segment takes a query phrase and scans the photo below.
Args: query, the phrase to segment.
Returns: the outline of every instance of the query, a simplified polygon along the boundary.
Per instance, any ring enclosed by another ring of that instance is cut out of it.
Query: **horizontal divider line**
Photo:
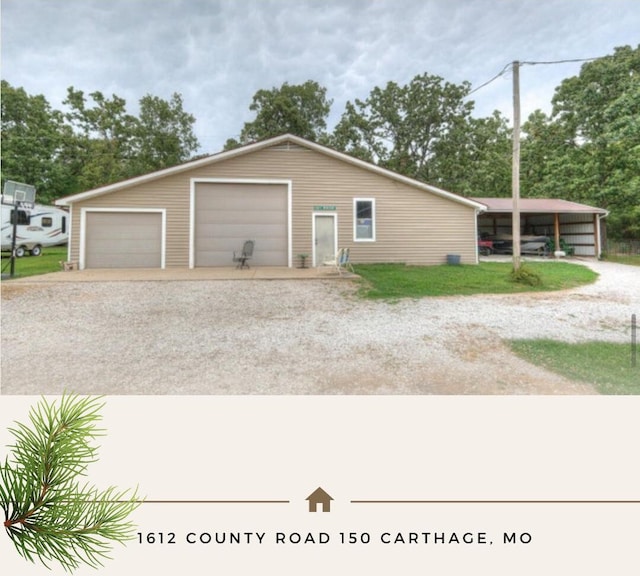
[[[151,504],[289,504],[290,500],[141,500],[140,503]]]
[[[83,503],[104,504],[185,504],[289,504],[291,500],[156,500],[136,499],[126,500],[123,499],[119,500],[87,500]],[[59,504],[71,504],[79,502],[79,500],[58,501]]]
[[[351,504],[640,504],[640,500],[351,500]]]
[[[640,500],[350,500],[350,504],[640,504]],[[97,500],[92,503],[122,504],[126,503],[141,504],[290,504],[291,500],[167,500],[145,500],[136,499],[132,500]],[[60,501],[61,504],[72,503],[75,501]]]

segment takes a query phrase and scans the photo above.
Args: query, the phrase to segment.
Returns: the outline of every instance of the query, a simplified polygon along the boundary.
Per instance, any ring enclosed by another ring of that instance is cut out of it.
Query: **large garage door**
[[[283,184],[200,183],[196,185],[195,202],[195,266],[232,266],[233,251],[239,251],[246,240],[255,240],[254,254],[250,264],[265,266],[288,266],[288,186]]]
[[[86,212],[85,268],[157,268],[162,266],[162,217],[160,213],[126,212]]]

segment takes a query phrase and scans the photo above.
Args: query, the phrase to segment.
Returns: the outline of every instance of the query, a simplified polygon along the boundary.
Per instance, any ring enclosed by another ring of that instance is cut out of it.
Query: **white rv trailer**
[[[15,244],[17,257],[21,257],[29,253],[34,256],[39,256],[42,252],[42,248],[64,244],[68,243],[69,227],[69,213],[59,208],[37,204],[31,209],[26,209],[8,204],[1,204],[1,251],[10,251],[12,247],[12,240],[14,225],[12,214],[15,210],[17,217],[16,240]]]

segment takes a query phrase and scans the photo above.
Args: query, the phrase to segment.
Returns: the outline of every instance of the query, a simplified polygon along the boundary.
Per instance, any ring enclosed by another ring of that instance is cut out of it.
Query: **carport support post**
[[[556,252],[561,250],[560,241],[560,230],[559,213],[555,213],[554,223],[555,245],[555,250]]]
[[[516,272],[520,267],[520,215],[519,206],[520,184],[520,123],[521,125],[520,113],[519,72],[520,61],[513,61],[513,131],[512,146],[513,150],[512,169],[512,195],[513,199],[512,232],[513,268]]]

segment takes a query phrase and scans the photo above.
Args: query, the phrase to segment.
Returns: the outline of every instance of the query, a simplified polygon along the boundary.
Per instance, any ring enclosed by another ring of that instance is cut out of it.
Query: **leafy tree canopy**
[[[472,104],[463,101],[469,91],[469,83],[457,85],[446,82],[441,77],[424,74],[415,77],[409,84],[402,86],[390,81],[384,88],[375,87],[367,99],[347,103],[346,110],[334,132],[333,143],[342,150],[356,154],[366,151],[364,156],[388,168],[419,179],[435,181],[433,160],[454,141],[471,112]]]
[[[39,190],[54,191],[54,198],[56,192],[63,190],[69,185],[69,175],[61,161],[67,141],[71,134],[70,128],[66,126],[62,113],[52,109],[43,95],[30,96],[21,88],[15,88],[2,79],[1,86],[1,124],[2,184],[7,179],[35,185]]]
[[[474,103],[466,100],[471,86],[466,81],[458,85],[446,82],[442,77],[425,74],[416,76],[404,87],[391,81],[383,88],[375,87],[367,99],[347,103],[345,111],[330,140],[334,147],[408,176],[464,194],[500,194],[509,183],[509,131],[506,120],[497,112],[485,120],[471,117]]]
[[[317,82],[309,80],[299,85],[291,85],[285,82],[280,88],[273,88],[269,90],[258,90],[254,96],[249,109],[256,114],[255,119],[244,124],[239,141],[230,138],[225,145],[225,149],[229,149],[252,142],[287,133],[299,136],[312,141],[320,141],[325,135],[327,118],[329,114],[332,102],[326,98],[326,88],[320,86]]]
[[[114,94],[110,99],[97,90],[86,96],[83,91],[68,87],[65,112],[53,110],[43,95],[29,96],[23,88],[14,88],[7,81],[2,81],[2,180],[14,180],[35,185],[39,202],[50,202],[62,196],[178,164],[190,159],[199,146],[193,131],[195,117],[184,111],[182,97],[176,92],[168,101],[148,94],[139,100],[139,116],[128,113],[125,99]]]
[[[609,209],[612,215],[608,218],[610,234],[615,237],[640,237],[640,112],[640,46],[633,48],[626,46],[616,48],[613,54],[584,64],[578,76],[565,79],[554,92],[552,115],[548,117],[539,111],[531,115],[523,127],[525,134],[522,150],[523,188],[527,195],[560,197]]]
[[[193,131],[195,117],[183,110],[182,97],[176,93],[167,101],[155,96],[147,95],[140,99],[138,118],[127,113],[125,100],[115,95],[109,100],[100,92],[94,92],[89,95],[94,105],[87,108],[87,100],[83,92],[70,87],[65,103],[70,108],[65,117],[74,129],[76,135],[74,159],[79,163],[78,181],[81,189],[92,188],[181,163],[189,159],[200,145]]]

